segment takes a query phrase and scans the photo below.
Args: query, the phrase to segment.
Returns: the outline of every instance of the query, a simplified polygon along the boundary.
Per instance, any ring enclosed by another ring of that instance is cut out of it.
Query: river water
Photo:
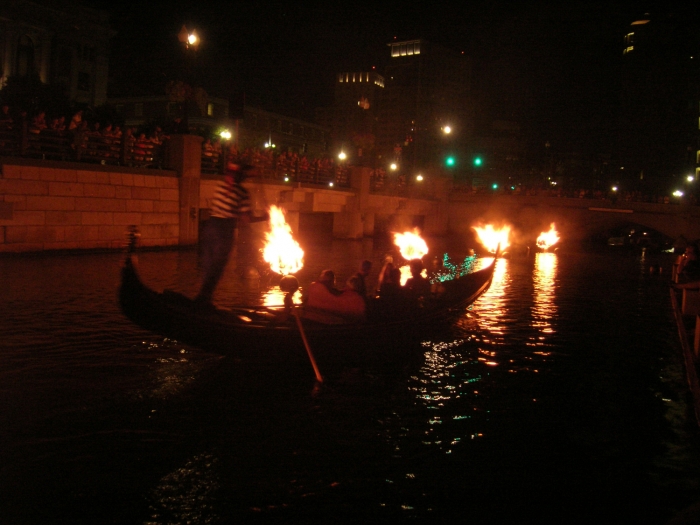
[[[457,519],[465,523],[570,523],[663,524],[700,498],[697,424],[693,421],[668,294],[670,255],[569,247],[555,253],[498,260],[493,285],[448,332],[424,344],[420,362],[388,369],[356,368],[332,370],[320,388],[308,363],[281,367],[241,361],[183,345],[139,329],[121,315],[116,299],[122,253],[1,257],[0,261],[0,524],[154,524],[278,522],[441,522]],[[306,284],[324,267],[334,267],[341,283],[364,257],[375,261],[375,269],[390,247],[378,241],[328,241],[307,243],[306,268],[298,277]],[[192,251],[141,252],[141,276],[156,289],[169,287],[192,295],[196,289],[197,255]],[[228,270],[216,299],[220,305],[269,298],[268,287],[251,278],[238,256]],[[433,239],[433,255],[446,250],[457,262],[467,247]],[[658,262],[667,270],[661,275],[651,275],[648,268]]]

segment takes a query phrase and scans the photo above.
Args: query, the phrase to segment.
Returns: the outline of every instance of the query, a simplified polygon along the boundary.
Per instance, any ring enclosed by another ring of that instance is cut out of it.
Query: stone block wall
[[[0,252],[35,252],[49,250],[101,249],[117,249],[125,245],[128,225],[137,225],[141,234],[140,245],[145,246],[169,246],[179,244],[179,180],[174,171],[164,170],[159,171],[46,162],[26,163],[8,161],[0,165]]]

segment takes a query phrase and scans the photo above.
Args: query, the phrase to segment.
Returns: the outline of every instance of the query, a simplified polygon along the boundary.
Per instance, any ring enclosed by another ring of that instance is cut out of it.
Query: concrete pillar
[[[199,191],[200,193],[202,137],[190,135],[177,135],[172,135],[168,145],[168,150],[165,161],[167,168],[177,171],[179,178],[179,245],[196,245],[198,240]]]
[[[367,207],[369,196],[371,169],[366,167],[352,166],[349,171],[350,185],[355,192],[355,197],[348,200],[345,211],[334,214],[333,227],[333,234],[335,238],[352,239],[360,239],[367,235],[373,235],[374,231],[374,216],[371,217],[371,229],[369,222],[366,222],[369,216],[363,212]]]
[[[437,200],[433,208],[429,213],[425,215],[424,228],[424,234],[434,236],[443,236],[448,233],[449,215],[449,190],[451,187],[451,182],[443,177],[436,177],[433,182],[434,196]]]

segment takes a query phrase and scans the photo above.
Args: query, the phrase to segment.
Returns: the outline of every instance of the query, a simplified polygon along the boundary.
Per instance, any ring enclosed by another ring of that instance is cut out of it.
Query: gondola
[[[488,288],[492,279],[496,259],[487,267],[443,283],[444,288],[439,296],[426,304],[388,314],[370,315],[367,321],[342,324],[324,324],[305,318],[303,307],[297,305],[275,308],[260,306],[240,306],[227,309],[200,306],[184,295],[168,290],[157,292],[146,286],[139,276],[132,240],[122,271],[119,298],[122,311],[134,323],[145,329],[186,344],[241,358],[276,361],[289,356],[304,356],[304,347],[311,347],[320,361],[350,357],[360,361],[380,354],[385,357],[391,356],[393,352],[404,353],[409,345],[421,342],[433,332],[456,318]]]

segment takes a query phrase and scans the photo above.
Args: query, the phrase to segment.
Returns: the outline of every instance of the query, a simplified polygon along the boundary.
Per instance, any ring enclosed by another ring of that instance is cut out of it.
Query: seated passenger
[[[409,264],[412,277],[407,280],[404,288],[409,291],[409,295],[417,299],[430,297],[431,293],[431,286],[429,280],[421,274],[424,268],[424,267],[421,259],[412,259]]]
[[[367,285],[366,280],[371,270],[372,266],[372,262],[368,260],[363,260],[360,265],[358,272],[353,276],[356,277],[358,282],[358,292],[362,297],[367,297]]]
[[[677,271],[678,277],[678,281],[682,283],[696,281],[700,280],[700,259],[698,255],[698,246],[694,243],[689,243],[687,246],[684,254],[680,256]]]
[[[305,291],[303,300],[304,308],[304,317],[311,320],[326,324],[340,324],[363,321],[365,317],[365,302],[361,295],[356,291],[358,285],[355,277],[349,279],[345,290],[341,291],[336,289],[334,285],[334,273],[330,270],[325,270],[321,275],[318,281],[312,282]]]

